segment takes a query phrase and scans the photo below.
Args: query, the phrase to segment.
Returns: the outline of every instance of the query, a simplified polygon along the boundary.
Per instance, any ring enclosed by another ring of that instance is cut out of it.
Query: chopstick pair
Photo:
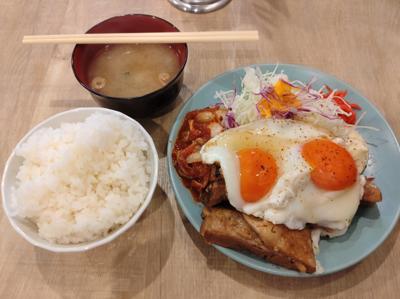
[[[55,35],[32,35],[24,36],[22,42],[26,44],[117,44],[140,43],[176,43],[199,42],[220,42],[243,41],[255,41],[259,39],[258,31],[206,31],[202,32],[162,32],[140,33],[121,33],[99,34],[77,34]]]

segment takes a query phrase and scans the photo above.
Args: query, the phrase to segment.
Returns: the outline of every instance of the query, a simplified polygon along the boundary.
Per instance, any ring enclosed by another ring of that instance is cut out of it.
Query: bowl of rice
[[[74,109],[57,114],[40,123],[24,136],[14,149],[6,163],[1,184],[3,207],[12,226],[19,234],[33,245],[55,252],[78,252],[85,251],[110,242],[134,225],[151,201],[157,183],[158,169],[158,156],[152,138],[138,122],[117,111],[97,107]]]

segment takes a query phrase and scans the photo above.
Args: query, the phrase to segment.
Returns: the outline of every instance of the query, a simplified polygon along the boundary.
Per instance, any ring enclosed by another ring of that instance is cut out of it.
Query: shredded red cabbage
[[[228,111],[225,117],[225,121],[224,126],[227,128],[233,128],[238,126],[238,125],[234,117],[234,116],[233,112],[229,111]]]

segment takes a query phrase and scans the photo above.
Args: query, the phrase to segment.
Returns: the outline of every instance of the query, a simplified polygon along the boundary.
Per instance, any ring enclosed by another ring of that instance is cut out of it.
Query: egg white
[[[328,191],[317,187],[311,180],[310,176],[311,168],[301,155],[301,146],[307,141],[318,138],[328,138],[346,148],[355,160],[359,173],[363,171],[368,159],[368,150],[364,140],[353,128],[339,129],[333,126],[304,120],[265,119],[223,132],[210,140],[202,148],[200,154],[204,163],[211,164],[218,163],[221,167],[225,180],[228,198],[231,205],[241,212],[259,217],[276,224],[284,224],[291,229],[302,229],[308,222],[332,229],[341,234],[345,232],[356,212],[363,193],[364,177],[360,175],[355,184],[345,190],[335,191]],[[278,178],[273,188],[256,203],[248,203],[243,200],[240,190],[240,167],[236,152],[241,149],[255,147],[260,148],[272,154],[276,161],[278,168]]]

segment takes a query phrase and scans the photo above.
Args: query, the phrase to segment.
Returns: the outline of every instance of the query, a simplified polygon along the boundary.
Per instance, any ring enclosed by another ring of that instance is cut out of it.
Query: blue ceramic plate
[[[383,192],[383,201],[372,207],[360,207],[347,233],[343,236],[329,240],[320,240],[320,253],[317,257],[325,271],[321,274],[304,274],[289,270],[269,263],[253,255],[217,246],[215,248],[236,261],[257,270],[282,276],[307,277],[330,274],[344,269],[362,260],[376,249],[387,237],[394,227],[399,216],[400,206],[399,196],[400,192],[400,186],[398,182],[398,169],[400,169],[400,154],[399,145],[390,127],[378,110],[364,97],[350,86],[334,77],[316,70],[296,65],[279,65],[278,72],[282,70],[293,80],[297,79],[306,82],[314,77],[319,80],[312,86],[317,89],[326,84],[335,89],[344,89],[348,91],[348,99],[360,105],[367,113],[360,124],[379,128],[379,132],[360,128],[360,132],[369,144],[370,158],[365,174],[376,177],[376,183]],[[184,117],[189,111],[215,104],[217,101],[214,97],[216,91],[231,89],[235,87],[240,91],[240,84],[244,74],[244,69],[240,68],[220,75],[202,86],[185,104],[178,116],[169,136],[168,149],[168,166],[173,188],[178,202],[183,211],[198,232],[202,223],[201,215],[202,205],[195,203],[190,193],[183,185],[171,162],[171,155],[174,143]],[[265,64],[257,65],[264,72],[268,70],[272,71],[275,65]]]

